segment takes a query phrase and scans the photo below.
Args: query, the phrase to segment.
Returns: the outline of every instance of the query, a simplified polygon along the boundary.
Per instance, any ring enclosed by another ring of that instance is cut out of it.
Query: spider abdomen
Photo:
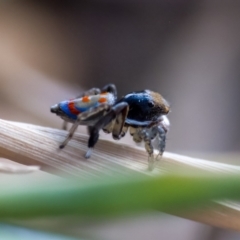
[[[58,104],[54,105],[51,109],[51,112],[55,113],[65,119],[74,120],[76,120],[78,115],[91,109],[91,108],[100,106],[102,104],[106,104],[113,105],[115,100],[113,94],[109,93],[100,93],[102,94],[98,94],[89,96],[85,96],[83,97],[70,100],[63,101]]]

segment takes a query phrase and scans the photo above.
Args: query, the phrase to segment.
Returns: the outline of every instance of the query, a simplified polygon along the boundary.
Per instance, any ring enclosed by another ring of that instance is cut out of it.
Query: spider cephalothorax
[[[101,90],[97,88],[93,88],[74,99],[61,102],[51,107],[51,111],[59,116],[67,122],[72,122],[73,124],[68,136],[60,146],[60,148],[64,148],[79,125],[84,125],[88,126],[89,135],[90,135],[88,143],[89,149],[85,155],[86,159],[90,157],[92,149],[97,142],[99,137],[99,132],[102,128],[103,132],[112,133],[113,139],[119,139],[123,137],[129,129],[130,134],[132,135],[135,142],[140,142],[144,141],[146,150],[148,153],[149,169],[153,169],[154,159],[154,150],[152,142],[155,138],[157,141],[157,150],[159,150],[159,155],[162,155],[165,149],[166,135],[169,128],[169,121],[166,116],[169,111],[169,106],[165,99],[158,93],[148,90],[129,93],[117,101],[117,92],[114,84],[107,85]]]

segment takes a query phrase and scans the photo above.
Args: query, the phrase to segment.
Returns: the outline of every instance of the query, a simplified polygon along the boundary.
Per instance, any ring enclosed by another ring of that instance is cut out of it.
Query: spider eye
[[[148,107],[152,108],[153,106],[154,108],[154,104],[151,100],[149,103],[148,101]]]

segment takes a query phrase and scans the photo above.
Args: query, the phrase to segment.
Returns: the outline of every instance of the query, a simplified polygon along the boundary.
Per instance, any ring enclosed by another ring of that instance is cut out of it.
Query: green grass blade
[[[63,180],[52,183],[49,182],[38,187],[30,183],[29,185],[17,188],[1,187],[0,202],[0,218],[21,218],[26,217],[49,216],[76,214],[82,216],[90,216],[94,217],[101,216],[115,216],[120,214],[143,211],[150,209],[157,209],[163,211],[178,211],[202,204],[213,199],[221,199],[225,198],[232,199],[240,199],[240,175],[222,176],[212,174],[199,176],[187,175],[178,175],[150,177],[134,176],[125,179],[119,178],[106,178],[95,181],[78,183],[77,179],[69,181]]]

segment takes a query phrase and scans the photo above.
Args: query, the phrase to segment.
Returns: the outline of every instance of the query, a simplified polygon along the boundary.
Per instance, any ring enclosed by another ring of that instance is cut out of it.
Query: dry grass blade
[[[9,159],[0,158],[0,173],[16,174],[20,174],[31,173],[40,170],[40,167],[38,166],[28,166],[20,164],[18,164],[8,160]]]
[[[41,169],[60,174],[71,175],[83,178],[88,178],[94,176],[123,174],[121,175],[127,175],[133,172],[147,175],[166,173],[177,168],[180,172],[181,169],[196,170],[205,172],[207,171],[227,173],[236,173],[240,172],[240,167],[224,164],[216,163],[204,160],[196,159],[169,153],[165,153],[158,165],[152,172],[147,171],[147,155],[144,149],[137,147],[121,144],[121,142],[112,142],[105,140],[100,140],[97,145],[92,155],[91,159],[87,160],[83,157],[87,149],[87,136],[82,134],[76,133],[65,149],[60,151],[58,149],[59,144],[63,141],[67,134],[66,131],[7,121],[0,120],[0,156],[27,165],[40,165]],[[181,216],[198,221],[221,227],[240,230],[240,209],[237,203],[227,202],[217,202],[207,209],[187,214],[181,214]],[[222,213],[224,217],[225,221],[219,221],[219,217]]]
[[[1,141],[0,146],[0,153],[2,157],[5,157],[17,162],[30,165],[31,164],[40,165],[42,170],[52,171],[57,170],[63,173],[80,177],[85,178],[93,176],[98,176],[104,174],[127,174],[130,172],[138,172],[144,174],[150,174],[147,170],[147,155],[144,149],[121,144],[104,140],[99,141],[90,159],[87,160],[83,157],[87,149],[87,144],[88,136],[82,134],[76,133],[73,138],[63,150],[59,150],[59,144],[63,141],[67,134],[67,132],[62,130],[42,127],[20,123],[4,121],[5,120],[0,120],[0,128],[1,126],[0,137]],[[158,173],[162,171],[160,168],[156,168],[153,173]]]
[[[4,157],[23,164],[30,165],[40,165],[42,170],[52,171],[57,170],[63,173],[71,175],[75,175],[82,178],[101,175],[102,174],[127,174],[130,172],[138,172],[142,174],[156,174],[166,172],[170,169],[179,169],[183,168],[196,169],[205,171],[224,172],[240,172],[240,167],[192,158],[170,153],[165,153],[163,158],[159,161],[153,172],[147,171],[147,155],[144,148],[126,145],[116,141],[100,140],[97,144],[90,159],[86,160],[84,157],[87,147],[88,136],[80,133],[76,133],[73,138],[63,150],[59,150],[60,143],[64,140],[67,135],[66,131],[27,124],[0,120],[0,156]]]

